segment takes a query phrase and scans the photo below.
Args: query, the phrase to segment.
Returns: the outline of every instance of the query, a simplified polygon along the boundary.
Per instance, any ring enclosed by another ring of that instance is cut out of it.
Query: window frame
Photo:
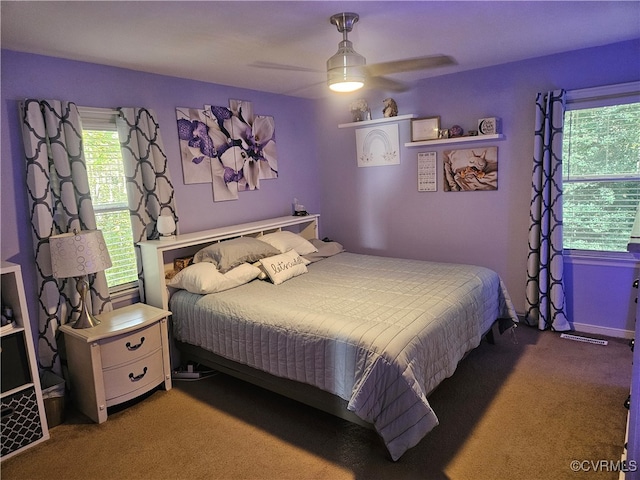
[[[594,108],[640,102],[640,81],[574,90],[567,90],[566,95],[566,111]],[[605,264],[616,266],[626,266],[630,264],[635,264],[636,260],[630,252],[615,252],[564,248],[563,253],[571,263],[596,264]],[[637,180],[637,176],[618,176],[618,180],[624,177],[630,180]],[[603,175],[597,178],[602,179]]]
[[[102,130],[117,131],[116,120],[120,113],[116,109],[77,106],[80,117],[83,130]],[[114,286],[109,288],[109,293],[113,300],[115,298],[122,300],[129,298],[131,299],[135,297],[139,294],[139,281],[135,280],[130,282]],[[129,210],[128,204],[120,208],[114,209],[110,208],[104,209],[100,209],[100,212]]]

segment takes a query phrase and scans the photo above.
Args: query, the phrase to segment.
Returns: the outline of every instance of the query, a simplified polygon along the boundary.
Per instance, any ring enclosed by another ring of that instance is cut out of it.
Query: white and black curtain
[[[96,222],[90,192],[82,143],[82,131],[80,119],[76,105],[69,101],[26,99],[20,106],[22,132],[26,161],[26,178],[38,287],[38,353],[40,368],[62,374],[58,345],[59,325],[76,320],[80,312],[80,298],[73,279],[56,279],[52,275],[49,241],[50,236],[77,230],[96,230]],[[93,314],[110,311],[112,307],[104,271],[89,276],[90,290],[89,307]]]
[[[563,271],[562,214],[562,138],[566,97],[564,89],[538,94],[536,100],[535,134],[529,236],[529,249],[527,265],[526,304],[525,322],[542,330],[566,331],[571,329],[567,319]]]
[[[144,303],[144,279],[140,251],[136,243],[147,240],[159,238],[156,226],[159,215],[171,215],[178,226],[178,220],[175,206],[174,191],[158,125],[154,111],[143,108],[118,108],[119,115],[116,121],[123,157],[131,222],[136,250],[140,294],[140,298]]]

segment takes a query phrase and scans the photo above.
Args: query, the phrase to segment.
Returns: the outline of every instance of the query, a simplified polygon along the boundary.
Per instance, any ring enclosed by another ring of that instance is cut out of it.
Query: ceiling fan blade
[[[386,77],[378,76],[371,77],[367,77],[365,84],[366,88],[371,88],[383,90],[388,91],[399,92],[403,92],[408,90],[410,88],[406,84]]]
[[[312,68],[289,65],[270,62],[257,61],[249,64],[248,66],[258,68],[289,71],[316,73],[321,71],[320,70]]]
[[[312,84],[306,85],[289,90],[281,92],[284,95],[294,95],[304,91],[314,89],[321,85],[327,86],[326,85],[326,81],[321,81],[323,82],[316,82]]]
[[[433,55],[431,56],[419,57],[401,60],[377,63],[366,66],[366,70],[370,76],[374,77],[391,74],[432,68],[450,65],[454,65],[457,63],[452,57],[445,55]]]

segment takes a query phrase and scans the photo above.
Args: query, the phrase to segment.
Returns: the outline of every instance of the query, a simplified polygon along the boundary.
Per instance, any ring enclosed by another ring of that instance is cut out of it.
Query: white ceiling
[[[357,52],[373,63],[444,53],[455,58],[457,65],[393,75],[393,79],[410,82],[423,78],[583,48],[603,45],[640,37],[640,1],[467,1],[351,1],[337,2],[308,0],[304,1],[75,1],[1,1],[1,47],[7,49],[78,60],[276,93],[312,98],[333,95],[326,86],[325,61],[335,53],[342,36],[328,20],[332,14],[348,11],[359,13],[360,19],[349,36]],[[257,68],[256,61],[303,68],[308,71]]]

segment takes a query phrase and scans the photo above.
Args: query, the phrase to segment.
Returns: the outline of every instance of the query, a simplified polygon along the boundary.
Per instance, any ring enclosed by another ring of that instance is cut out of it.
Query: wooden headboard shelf
[[[144,276],[145,303],[168,310],[169,295],[165,282],[165,273],[168,267],[173,265],[173,260],[179,257],[192,255],[205,246],[220,241],[243,236],[252,236],[256,237],[269,233],[282,230],[289,230],[294,231],[307,239],[318,238],[318,227],[319,213],[303,216],[290,216],[280,217],[185,234],[181,234],[170,240],[153,240],[140,242]]]

